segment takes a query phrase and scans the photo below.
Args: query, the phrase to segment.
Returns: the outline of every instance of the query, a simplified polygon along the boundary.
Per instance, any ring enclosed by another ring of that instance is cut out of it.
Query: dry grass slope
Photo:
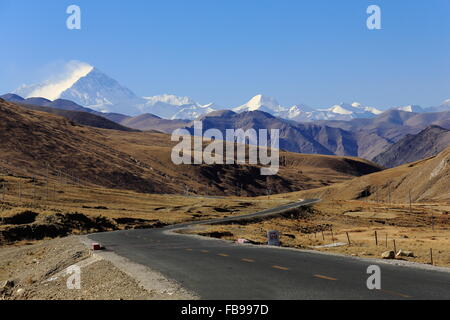
[[[329,200],[360,200],[381,201],[403,203],[409,203],[409,198],[413,202],[441,202],[450,201],[450,148],[448,148],[436,156],[426,159],[387,170],[371,174],[330,186],[301,192],[293,194],[299,197],[317,197]]]
[[[329,157],[317,155],[303,155],[283,152],[282,156],[286,160],[278,175],[271,177],[268,182],[260,173],[259,167],[251,165],[174,165],[170,159],[172,148],[175,144],[167,134],[148,132],[128,132],[80,126],[62,117],[42,112],[30,110],[12,103],[0,102],[0,162],[1,167],[8,173],[29,177],[35,176],[39,178],[58,177],[63,173],[72,175],[89,186],[99,186],[150,193],[184,193],[188,191],[199,194],[222,195],[238,195],[252,196],[266,194],[268,185],[272,193],[280,193],[319,187],[346,180],[360,175],[378,171],[379,167],[370,162],[356,158],[340,157]]]

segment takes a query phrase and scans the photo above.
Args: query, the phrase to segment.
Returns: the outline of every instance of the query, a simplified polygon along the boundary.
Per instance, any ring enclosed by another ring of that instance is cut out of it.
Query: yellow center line
[[[393,291],[387,290],[381,290],[382,292],[387,293],[393,295],[399,296],[405,298],[412,298],[411,296],[404,294]]]
[[[272,268],[273,268],[285,271],[289,270],[289,268],[284,267],[276,265],[272,266]]]
[[[209,251],[207,250],[201,250],[202,253],[209,253]]]
[[[223,257],[227,257],[230,255],[226,254],[220,253],[218,255]]]
[[[187,249],[184,250],[188,251],[193,251],[193,249],[187,248]]]
[[[316,274],[315,273],[314,277],[327,280],[333,281],[337,281],[338,279],[322,275]]]
[[[242,261],[251,263],[256,262],[252,259],[248,259],[244,258],[240,260]]]

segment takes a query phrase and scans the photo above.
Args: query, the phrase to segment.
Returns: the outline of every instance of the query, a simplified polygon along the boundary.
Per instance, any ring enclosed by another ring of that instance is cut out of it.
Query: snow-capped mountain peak
[[[234,109],[235,112],[256,111],[264,111],[269,113],[280,112],[285,110],[278,102],[278,101],[273,98],[265,96],[261,94],[258,94],[251,99],[245,104]]]
[[[50,100],[63,99],[70,100],[80,105],[102,112],[113,112],[122,113],[130,115],[136,115],[140,112],[137,106],[144,101],[135,95],[132,91],[125,87],[96,68],[86,63],[75,61],[70,61],[54,79],[47,80],[40,84],[30,85],[23,85],[14,92],[25,97],[42,97]]]
[[[197,103],[190,98],[188,97],[181,97],[171,94],[162,94],[164,95],[160,95],[148,97],[143,97],[146,101],[146,105],[150,106],[151,105],[155,105],[159,103],[163,103],[176,106],[189,105],[197,105]]]
[[[448,100],[443,101],[441,105],[427,108],[426,110],[425,108],[425,112],[440,112],[449,111],[450,109],[450,99],[446,99]]]
[[[201,105],[193,105],[189,106],[189,105],[184,106],[177,112],[173,115],[172,115],[171,119],[196,119],[209,113],[219,110],[220,108],[213,103],[209,103],[211,104]]]
[[[408,105],[406,106],[396,107],[392,109],[397,110],[408,112],[419,113],[424,112],[424,109],[421,107],[417,105]]]
[[[25,98],[38,97],[47,98],[45,99],[54,100],[60,98],[62,93],[70,88],[78,81],[90,73],[94,68],[93,66],[79,61],[71,61],[65,65],[64,70],[58,75],[39,84],[27,85],[23,85],[21,86],[12,93],[14,93]]]
[[[320,111],[326,111],[331,112],[330,118],[333,118],[332,114],[335,114],[340,120],[358,118],[367,117],[371,117],[382,113],[382,111],[372,107],[365,106],[358,102],[354,102],[350,104],[346,103],[342,103],[338,105],[335,105],[328,109],[320,109]]]
[[[308,115],[312,112],[316,110],[304,104],[297,104],[283,111],[279,112],[276,113],[277,116],[282,118],[295,120],[299,119],[303,120],[308,117]]]
[[[119,83],[96,68],[93,68],[87,75],[81,78],[68,89],[61,93],[60,98],[71,100],[81,105],[103,112],[111,112],[122,113],[130,115],[137,115],[140,111],[137,106],[144,101],[143,99],[138,97],[129,89]]]
[[[354,111],[349,108],[348,105],[344,104],[339,104],[341,105],[336,105],[331,107],[328,111],[338,114],[343,115],[349,115],[353,114]]]
[[[157,116],[168,119],[194,119],[205,114],[219,109],[220,107],[212,103],[205,105],[199,103],[188,97],[182,97],[171,94],[166,94],[154,96],[139,97],[129,89],[96,68],[88,64],[76,61],[72,61],[63,67],[59,75],[53,79],[45,81],[41,84],[20,86],[14,93],[26,97],[39,97],[46,98],[50,100],[61,99],[70,100],[82,106],[102,112],[113,112],[133,116],[145,113],[151,113]]]
[[[133,116],[144,113],[150,113],[165,119],[194,119],[211,112],[225,109],[213,103],[205,104],[199,103],[189,97],[170,94],[140,97],[135,94],[129,89],[96,68],[86,63],[75,61],[70,61],[57,76],[36,85],[24,85],[13,92],[24,97],[42,97],[50,100],[63,99],[70,100],[82,106],[94,109],[103,112],[114,112]],[[372,107],[366,106],[358,102],[337,104],[330,107],[316,109],[303,104],[299,104],[289,107],[282,106],[276,99],[260,94],[252,98],[246,103],[231,110],[236,112],[257,111],[263,111],[278,117],[299,121],[330,120],[350,120],[356,118],[370,118],[382,113],[382,111]],[[418,106],[405,106],[397,109],[413,112],[425,112]],[[434,110],[447,110],[450,106],[450,98]]]
[[[166,119],[195,119],[203,115],[220,109],[220,107],[213,103],[203,105],[188,97],[181,97],[170,94],[165,94],[149,97],[144,97],[145,102],[141,105],[139,107],[142,113],[150,113]]]
[[[382,113],[382,111],[372,107],[368,107],[356,102],[350,104],[346,103],[342,103],[328,108],[314,109],[304,104],[300,104],[287,108],[280,105],[275,99],[261,95],[257,95],[245,104],[232,110],[236,112],[253,111],[264,111],[276,116],[297,121],[331,120],[350,120],[356,118],[370,118]]]

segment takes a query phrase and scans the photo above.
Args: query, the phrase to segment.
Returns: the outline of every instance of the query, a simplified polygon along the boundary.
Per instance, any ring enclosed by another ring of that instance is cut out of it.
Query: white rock
[[[399,250],[397,254],[395,255],[398,257],[414,257],[414,253],[411,251],[407,251]]]
[[[385,259],[395,259],[395,252],[393,251],[387,251],[382,253],[382,258]]]
[[[24,294],[25,290],[23,288],[19,288],[16,292],[17,297],[18,296],[22,296]]]

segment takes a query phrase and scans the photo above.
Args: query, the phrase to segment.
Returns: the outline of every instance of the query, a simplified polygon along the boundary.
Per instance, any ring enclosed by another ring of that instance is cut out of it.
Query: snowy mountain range
[[[317,120],[350,120],[356,118],[370,118],[382,113],[383,112],[375,108],[363,106],[359,103],[354,103],[350,104],[344,103],[327,108],[315,109],[305,104],[300,104],[289,107],[282,107],[275,99],[261,95],[257,95],[245,104],[233,109],[233,111],[238,113],[248,111],[263,111],[282,118],[293,120],[301,122]]]
[[[40,97],[51,100],[62,99],[70,100],[82,106],[105,113],[118,113],[133,116],[148,113],[167,119],[186,119],[191,120],[217,110],[230,109],[237,113],[249,111],[263,111],[275,116],[300,122],[305,122],[319,120],[350,120],[360,118],[372,118],[384,112],[373,107],[365,106],[359,103],[343,103],[325,108],[314,108],[304,104],[298,104],[290,107],[282,106],[276,99],[259,94],[252,98],[246,103],[235,108],[223,108],[213,103],[203,104],[197,102],[188,97],[182,97],[168,94],[152,96],[139,97],[132,91],[96,68],[83,62],[72,61],[68,63],[65,70],[55,77],[40,84],[24,85],[12,92],[25,98]],[[392,108],[399,110],[411,112],[421,112],[444,111],[450,109],[450,100],[446,100],[441,106],[425,109],[414,105]]]
[[[425,110],[421,107],[417,105],[409,105],[407,106],[395,107],[392,109],[397,110],[409,112],[420,113],[425,112]]]
[[[96,68],[86,64],[77,62],[71,62],[61,74],[54,79],[48,80],[40,84],[28,85],[23,85],[14,91],[13,93],[25,98],[36,97],[42,97],[50,100],[61,99],[65,99],[70,100],[80,105],[102,112],[114,112],[121,113],[125,111],[130,114],[137,114],[141,112],[136,106],[143,103],[143,99],[136,96],[133,92],[105,74]]]
[[[160,117],[170,119],[194,119],[204,114],[217,110],[219,107],[212,103],[205,105],[200,104],[187,97],[179,97],[167,94],[150,97],[139,97],[132,91],[96,68],[84,63],[75,62],[70,62],[62,74],[54,79],[48,80],[40,84],[28,85],[23,85],[14,91],[13,93],[25,98],[40,97],[51,100],[62,99],[70,100],[80,105],[100,112],[119,113],[127,115],[134,116],[145,113],[151,113]]]
[[[188,97],[180,97],[168,94],[149,97],[144,97],[145,102],[138,107],[142,113],[150,113],[166,119],[195,119],[205,114],[221,109],[221,108],[213,103],[203,105],[195,101]]]

